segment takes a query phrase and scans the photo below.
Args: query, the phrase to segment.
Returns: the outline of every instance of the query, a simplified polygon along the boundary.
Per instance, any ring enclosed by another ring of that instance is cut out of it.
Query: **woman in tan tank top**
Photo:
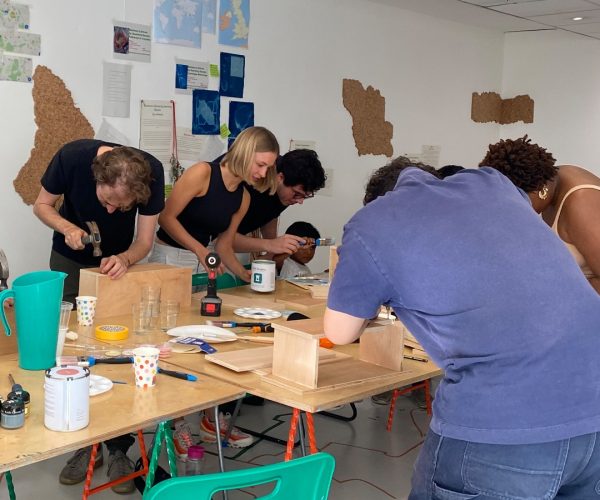
[[[490,146],[486,155],[479,165],[495,168],[504,174],[518,187],[522,189],[528,194],[534,210],[538,212],[565,244],[594,288],[600,293],[600,178],[583,168],[572,165],[555,166],[555,159],[551,154],[537,144],[532,144],[526,135],[518,140],[502,140]]]

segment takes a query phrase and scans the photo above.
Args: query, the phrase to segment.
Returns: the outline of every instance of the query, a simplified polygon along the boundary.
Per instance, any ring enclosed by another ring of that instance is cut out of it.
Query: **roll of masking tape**
[[[95,337],[100,340],[123,340],[128,337],[129,331],[127,327],[120,325],[101,325],[95,328]]]

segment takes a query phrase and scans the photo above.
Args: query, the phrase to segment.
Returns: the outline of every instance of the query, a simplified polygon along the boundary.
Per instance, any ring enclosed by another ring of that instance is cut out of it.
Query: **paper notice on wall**
[[[218,136],[212,135],[198,135],[192,134],[192,128],[177,127],[177,142],[178,156],[180,161],[191,161],[195,162],[202,161],[211,161],[218,157],[224,150],[224,143],[220,140]]]
[[[172,150],[173,114],[173,107],[172,102],[167,100],[155,101],[141,100],[140,123],[140,141],[139,148],[155,156],[163,165],[166,170],[171,168],[170,161]]]
[[[106,116],[121,117],[128,118],[130,114],[131,74],[132,66],[128,64],[122,64],[103,62],[103,103],[102,114]]]
[[[30,17],[29,6],[7,2],[5,8],[0,9],[0,28],[17,29],[29,29],[30,21]]]
[[[119,59],[123,59],[135,61],[147,62],[151,62],[151,26],[135,24],[115,20],[113,28],[113,57]]]
[[[324,168],[326,177],[325,186],[316,192],[317,195],[331,197],[333,194],[334,170],[329,168]]]
[[[131,141],[124,134],[115,127],[108,122],[103,118],[100,126],[98,130],[95,135],[95,139],[97,139],[118,144],[125,146],[131,146]]]
[[[41,47],[41,36],[38,34],[34,34],[29,32],[9,30],[0,28],[0,50],[14,53],[39,56]]]
[[[427,165],[437,168],[439,165],[439,160],[441,148],[440,146],[430,145],[423,145],[421,149],[421,162]]]
[[[32,59],[28,58],[13,56],[9,56],[0,52],[0,80],[31,83],[32,79]]]
[[[209,62],[199,62],[180,59],[176,58],[175,75],[175,90],[179,93],[183,93],[192,94],[193,89],[207,89],[209,82],[209,70],[210,66]]]
[[[316,151],[316,141],[310,140],[297,140],[291,139],[289,149],[290,151],[298,149],[309,149],[311,150]]]

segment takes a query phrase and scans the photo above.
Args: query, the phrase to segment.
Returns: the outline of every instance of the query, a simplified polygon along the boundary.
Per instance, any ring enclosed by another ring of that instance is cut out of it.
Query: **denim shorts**
[[[440,436],[430,430],[416,463],[412,481],[412,490],[408,500],[462,500],[479,499],[528,500],[561,499],[584,500],[589,499],[600,500],[600,437],[598,433],[584,435],[568,439],[546,443],[519,445],[496,445],[468,442]]]

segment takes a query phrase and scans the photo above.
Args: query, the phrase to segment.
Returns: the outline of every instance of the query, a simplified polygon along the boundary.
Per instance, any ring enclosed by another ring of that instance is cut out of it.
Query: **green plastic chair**
[[[284,462],[247,469],[213,474],[190,476],[167,479],[153,487],[143,495],[143,500],[181,500],[185,499],[204,500],[211,500],[215,494],[224,491],[234,490],[271,483],[275,483],[273,490],[265,496],[255,497],[264,500],[274,499],[283,500],[326,500],[328,495],[335,465],[335,458],[327,453],[321,452],[315,454]]]

